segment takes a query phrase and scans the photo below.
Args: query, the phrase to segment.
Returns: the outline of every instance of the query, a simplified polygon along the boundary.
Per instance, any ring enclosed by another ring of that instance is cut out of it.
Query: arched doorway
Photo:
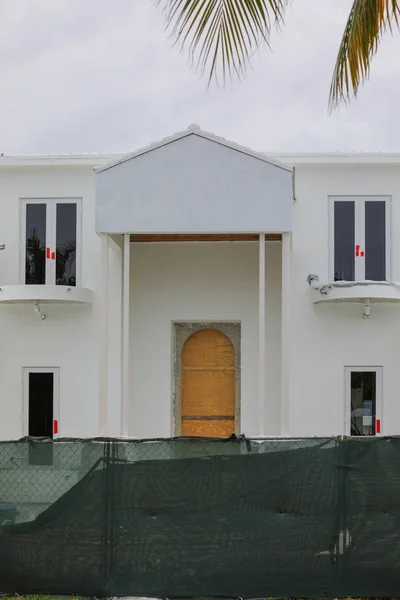
[[[182,352],[182,392],[181,435],[186,436],[217,437],[226,437],[235,432],[235,352],[232,344],[228,337],[216,329],[208,328],[199,330],[190,336],[184,345]]]

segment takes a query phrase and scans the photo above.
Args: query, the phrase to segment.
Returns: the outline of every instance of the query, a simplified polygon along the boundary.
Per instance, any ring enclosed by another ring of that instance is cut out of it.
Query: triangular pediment
[[[174,233],[258,231],[261,224],[265,223],[266,231],[285,231],[291,218],[291,169],[271,161],[265,156],[198,129],[192,128],[125,156],[119,160],[103,167],[97,171],[97,204],[96,225],[97,231],[103,231],[105,226],[110,234],[125,231],[139,233]]]

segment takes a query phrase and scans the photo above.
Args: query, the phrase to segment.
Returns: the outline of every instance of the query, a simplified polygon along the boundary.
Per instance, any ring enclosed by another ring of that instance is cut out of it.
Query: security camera
[[[309,274],[307,277],[307,281],[310,286],[313,282],[319,282],[319,276],[314,274]]]

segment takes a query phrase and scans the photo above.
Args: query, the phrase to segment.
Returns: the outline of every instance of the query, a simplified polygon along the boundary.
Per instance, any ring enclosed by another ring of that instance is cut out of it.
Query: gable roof
[[[254,151],[246,147],[227,140],[210,132],[203,131],[198,125],[192,124],[187,129],[169,136],[142,148],[118,158],[118,159],[96,168],[96,172],[100,172],[111,168],[117,165],[128,161],[179,140],[192,135],[197,136],[210,141],[221,145],[272,165],[290,172],[292,169],[277,160],[272,160],[264,153]]]

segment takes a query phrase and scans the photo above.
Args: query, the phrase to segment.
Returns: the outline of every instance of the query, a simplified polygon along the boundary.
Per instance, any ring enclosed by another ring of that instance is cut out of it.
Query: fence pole
[[[103,464],[103,507],[102,530],[102,536],[101,545],[102,549],[101,556],[101,572],[103,575],[103,596],[110,596],[110,552],[111,548],[110,541],[110,532],[111,502],[110,502],[112,491],[110,483],[112,467],[111,466],[111,460],[112,444],[109,440],[104,443]]]
[[[346,581],[346,567],[348,560],[351,540],[348,525],[348,504],[349,490],[348,471],[349,463],[348,459],[349,441],[344,435],[338,436],[339,453],[338,470],[339,468],[338,481],[337,531],[336,536],[335,559],[339,573],[339,577],[340,585],[343,586],[343,594]]]

